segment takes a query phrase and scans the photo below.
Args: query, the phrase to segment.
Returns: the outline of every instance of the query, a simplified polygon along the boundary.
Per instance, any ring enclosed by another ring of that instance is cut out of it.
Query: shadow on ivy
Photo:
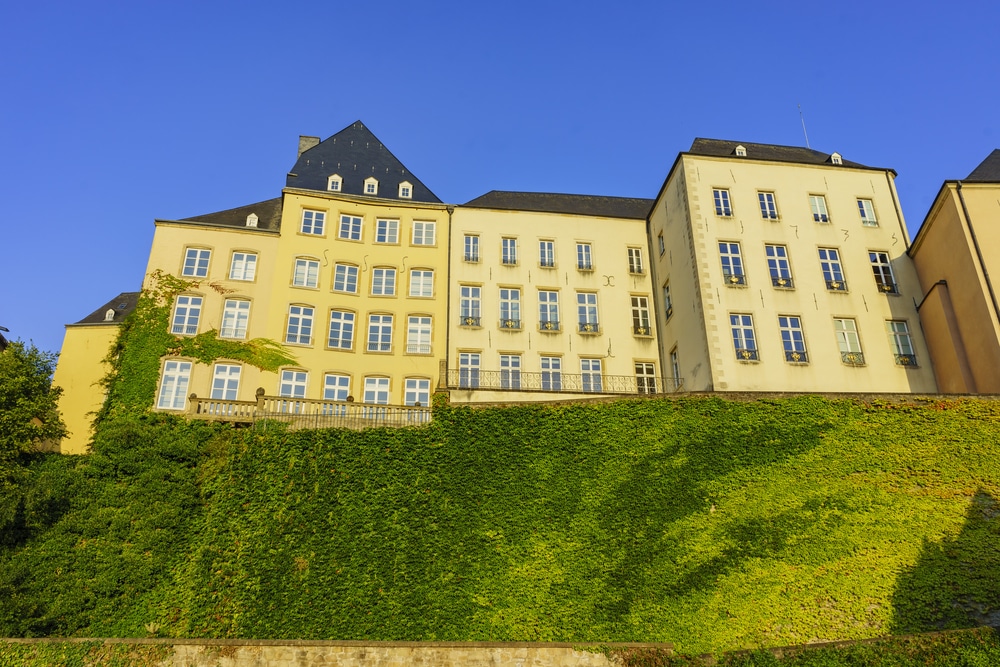
[[[925,542],[918,561],[899,577],[893,599],[893,632],[899,634],[988,625],[1000,627],[1000,503],[990,494],[980,489],[975,494],[967,512],[965,524],[957,536],[937,543]]]

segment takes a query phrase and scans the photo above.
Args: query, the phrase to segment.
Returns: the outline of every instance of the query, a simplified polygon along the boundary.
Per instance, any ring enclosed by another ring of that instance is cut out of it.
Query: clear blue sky
[[[998,124],[1000,3],[858,2],[502,2],[162,2],[38,2],[7,3],[0,12],[0,183],[5,201],[0,229],[0,326],[46,350],[60,349],[65,323],[77,321],[122,291],[137,290],[142,280],[156,218],[177,219],[277,197],[296,156],[298,134],[330,136],[359,118],[444,201],[459,204],[492,189],[654,197],[676,155],[697,136],[803,146],[798,104],[804,111],[811,147],[869,165],[894,168],[906,221],[913,235],[943,180],[965,177],[1000,141]]]

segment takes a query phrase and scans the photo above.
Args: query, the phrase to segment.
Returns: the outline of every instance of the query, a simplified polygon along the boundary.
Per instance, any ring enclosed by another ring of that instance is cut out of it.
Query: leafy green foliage
[[[22,341],[13,341],[0,355],[0,466],[9,464],[21,454],[32,451],[37,442],[45,440],[57,440],[65,434],[65,428],[58,414],[57,401],[62,389],[51,387],[51,378],[56,364],[56,354],[39,351],[34,345],[26,346]]]
[[[110,644],[99,641],[74,643],[41,643],[25,644],[0,642],[0,667],[89,667],[95,665],[106,667],[158,667],[173,652],[172,647],[157,645]]]

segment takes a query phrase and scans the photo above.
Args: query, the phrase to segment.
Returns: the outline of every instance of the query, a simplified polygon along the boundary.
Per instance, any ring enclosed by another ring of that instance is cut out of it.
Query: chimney
[[[306,151],[314,147],[320,143],[320,138],[311,136],[300,135],[299,139],[298,156],[300,156]]]

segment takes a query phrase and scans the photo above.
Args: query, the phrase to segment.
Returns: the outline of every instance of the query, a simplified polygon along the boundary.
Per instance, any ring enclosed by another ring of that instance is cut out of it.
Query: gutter
[[[993,308],[995,321],[1000,325],[1000,308],[984,259],[979,242],[975,233],[964,196],[962,190],[962,182],[957,180],[957,192],[960,200],[965,222],[974,246],[980,267],[986,282],[987,287]]]

